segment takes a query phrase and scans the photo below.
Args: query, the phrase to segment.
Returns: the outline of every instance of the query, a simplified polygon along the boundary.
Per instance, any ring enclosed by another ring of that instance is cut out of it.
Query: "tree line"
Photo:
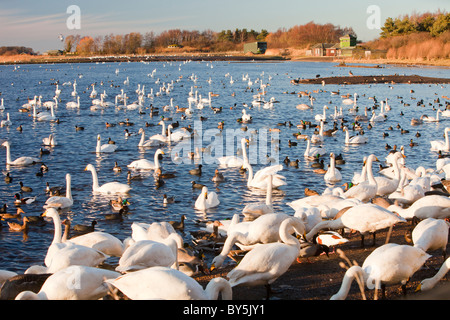
[[[386,19],[384,25],[381,29],[381,38],[389,38],[389,37],[406,35],[414,33],[423,32],[429,33],[430,35],[434,37],[438,36],[446,31],[450,30],[450,13],[444,13],[439,11],[435,13],[428,12],[421,14],[413,14],[395,18],[390,17]]]

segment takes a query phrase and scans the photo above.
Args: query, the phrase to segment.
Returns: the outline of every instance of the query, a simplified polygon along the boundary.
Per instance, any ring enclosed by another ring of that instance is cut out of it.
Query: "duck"
[[[117,288],[128,297],[133,300],[152,300],[156,299],[173,300],[216,300],[220,293],[223,300],[232,300],[232,290],[228,281],[221,277],[217,277],[210,280],[205,289],[193,278],[178,270],[166,267],[158,266],[125,274],[115,279],[107,279],[106,282]]]
[[[189,170],[189,174],[194,175],[198,175],[198,176],[202,174],[202,164],[199,164],[197,168]]]
[[[85,169],[85,171],[90,171],[92,174],[93,183],[92,184],[92,189],[94,193],[108,194],[127,193],[132,189],[129,185],[117,182],[109,182],[99,186],[98,178],[96,169],[95,168],[92,164],[88,164]]]
[[[172,203],[176,202],[175,201],[175,198],[173,197],[168,197],[167,194],[164,194],[163,197],[163,204],[166,205]]]
[[[217,168],[215,171],[215,173],[211,180],[214,182],[223,182],[225,179],[222,173],[221,174]]]
[[[6,164],[12,166],[27,166],[35,164],[42,162],[41,159],[34,157],[27,156],[23,156],[18,158],[13,161],[11,160],[10,145],[9,141],[3,141],[2,146],[6,147]]]
[[[115,161],[115,164],[113,168],[113,171],[117,172],[121,172],[122,170],[123,169],[119,166],[117,161]]]
[[[209,192],[207,187],[203,185],[201,193],[196,200],[194,205],[195,209],[200,210],[205,210],[216,207],[220,204],[220,201],[217,194],[214,192]]]
[[[20,197],[22,196],[18,193],[17,193],[13,196],[15,197],[14,204],[18,206],[19,205],[24,204],[28,204],[32,203],[36,200],[36,196],[32,197]]]
[[[119,277],[121,273],[101,268],[97,268],[77,265],[73,265],[54,273],[47,278],[38,292],[27,290],[21,292],[14,298],[17,300],[97,300],[106,296],[110,289],[105,283],[105,279],[115,279]],[[77,285],[66,285],[73,280],[73,275],[77,275]]]
[[[8,184],[10,183],[14,180],[13,179],[10,174],[11,173],[7,172],[4,179],[6,181],[4,182]]]
[[[300,251],[300,244],[297,238],[296,238],[289,233],[293,228],[299,234],[304,234],[305,227],[299,218],[294,217],[290,217],[282,221],[279,227],[279,235],[282,242],[259,244],[246,254],[237,266],[230,271],[227,276],[229,280],[231,287],[242,285],[264,285],[266,288],[266,298],[268,301],[272,293],[271,286],[280,276],[284,274],[297,258]]]
[[[409,279],[415,272],[421,268],[426,261],[431,256],[421,249],[408,245],[404,245],[392,243],[388,243],[376,248],[365,260],[362,266],[353,266],[348,269],[345,274],[339,291],[330,298],[332,300],[344,300],[347,296],[352,282],[358,274],[363,276],[363,280],[368,289],[372,289],[376,288],[382,290],[382,297],[385,298],[385,285],[401,284],[404,294],[406,294],[406,284]]]
[[[301,241],[300,243],[300,247],[299,254],[296,260],[299,263],[301,263],[302,259],[306,258],[308,262],[310,257],[318,256],[322,254],[326,254],[328,256],[330,250],[328,246],[323,244],[315,243],[311,242]]]
[[[200,183],[194,182],[196,181],[191,181],[192,188],[197,189],[203,189],[201,188],[205,187],[205,185]]]
[[[22,218],[22,214],[25,214],[25,212],[19,207],[16,212],[15,214],[7,213],[6,212],[6,211],[0,214],[0,217],[3,219],[20,219]],[[7,204],[3,205],[6,206],[6,205]]]
[[[73,226],[74,232],[75,230],[78,234],[79,233],[83,234],[95,231],[95,226],[97,225],[97,221],[95,220],[93,220],[90,225],[87,225],[77,224]]]
[[[185,223],[183,222],[186,220],[186,216],[185,215],[181,215],[180,221],[169,221],[168,223],[176,230],[184,230]]]
[[[113,210],[116,211],[124,210],[127,211],[128,209],[128,205],[130,205],[128,199],[122,199],[121,195],[120,197],[119,195],[117,200],[112,199],[109,202]]]
[[[23,217],[22,219],[23,223],[21,224],[17,222],[13,222],[7,221],[8,226],[11,231],[27,231],[28,229],[28,223],[29,221],[27,217]]]
[[[65,197],[59,196],[53,196],[47,199],[44,205],[44,208],[49,208],[51,207],[60,209],[64,209],[68,208],[72,206],[74,202],[73,200],[71,188],[71,176],[68,172],[66,175],[66,193]]]
[[[25,187],[22,181],[19,181],[20,188],[21,192],[31,192],[34,190],[30,187],[26,186]]]

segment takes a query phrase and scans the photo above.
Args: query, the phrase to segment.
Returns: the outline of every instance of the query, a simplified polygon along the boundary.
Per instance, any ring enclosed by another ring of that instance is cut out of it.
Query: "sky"
[[[59,39],[60,33],[64,36],[72,34],[95,36],[103,36],[109,34],[126,34],[132,32],[144,32],[152,31],[156,34],[169,29],[196,30],[200,31],[209,30],[216,31],[241,29],[245,28],[259,31],[263,29],[273,32],[281,28],[287,29],[313,21],[321,24],[330,23],[342,27],[352,27],[358,36],[358,40],[369,41],[379,37],[380,28],[388,17],[398,17],[406,14],[442,11],[450,12],[450,0],[358,0],[270,0],[172,0],[168,1],[142,0],[83,0],[79,1],[71,0],[0,0],[0,46],[21,46],[30,47],[42,53],[52,49],[63,49],[63,44]],[[75,5],[76,11],[70,10]]]

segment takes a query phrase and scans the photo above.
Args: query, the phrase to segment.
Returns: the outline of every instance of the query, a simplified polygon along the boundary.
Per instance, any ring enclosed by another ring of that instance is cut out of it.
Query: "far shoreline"
[[[64,55],[58,56],[38,55],[34,56],[28,55],[4,56],[0,56],[0,65],[38,64],[77,63],[101,63],[124,62],[150,62],[173,61],[181,61],[190,60],[197,61],[262,62],[282,62],[286,61],[301,62],[331,62],[339,64],[335,67],[370,68],[382,68],[387,65],[397,65],[403,67],[429,67],[450,68],[450,59],[429,60],[383,59],[358,59],[338,57],[325,57],[285,55],[244,54],[233,52],[226,52],[224,53],[179,53],[169,54],[165,53],[159,54],[131,55],[112,55],[104,56],[100,55],[90,56],[72,56]]]

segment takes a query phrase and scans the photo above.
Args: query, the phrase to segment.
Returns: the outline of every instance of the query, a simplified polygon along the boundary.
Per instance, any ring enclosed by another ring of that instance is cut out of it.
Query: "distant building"
[[[357,38],[349,34],[346,35],[341,37],[340,38],[340,51],[339,55],[342,56],[352,56],[357,44]]]
[[[267,49],[267,42],[262,42],[258,41],[258,42],[245,43],[244,46],[244,54],[251,52],[251,53],[256,54],[264,54]]]
[[[49,50],[43,54],[45,55],[54,56],[58,56],[63,54],[64,52],[61,50]]]
[[[312,45],[311,51],[313,56],[336,56],[339,45],[327,43],[319,43],[313,46]]]
[[[167,48],[172,49],[177,48],[181,48],[184,46],[177,44],[171,44],[170,46],[169,44]]]

